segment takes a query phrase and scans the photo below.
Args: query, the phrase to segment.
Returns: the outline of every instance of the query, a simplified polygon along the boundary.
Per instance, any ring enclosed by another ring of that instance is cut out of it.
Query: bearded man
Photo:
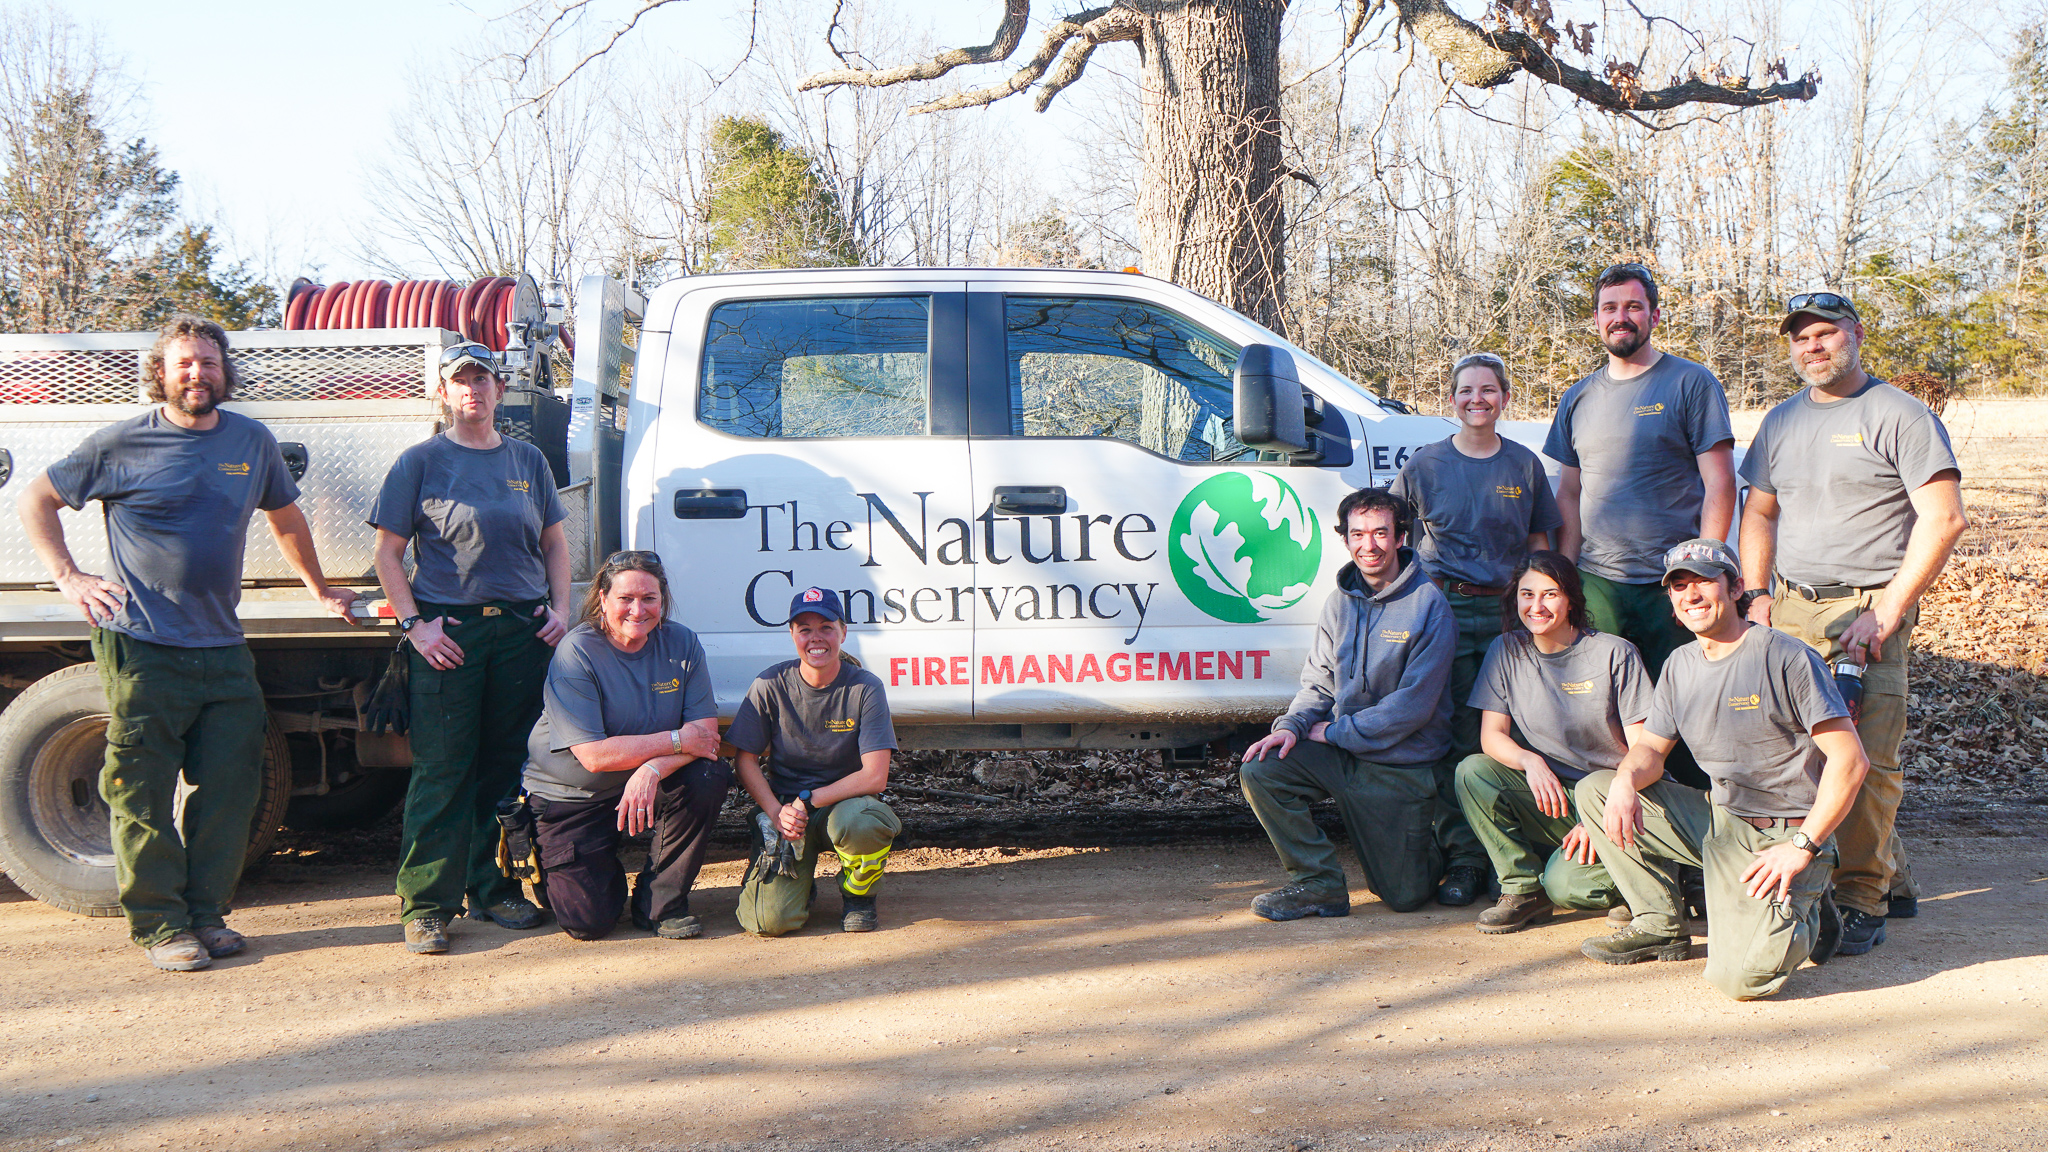
[[[1832,877],[1843,923],[1839,955],[1861,955],[1884,941],[1886,919],[1916,916],[1918,894],[1893,824],[1904,787],[1899,755],[1906,720],[1907,656],[1919,598],[1943,569],[1967,523],[1960,494],[1960,471],[1945,427],[1923,402],[1865,372],[1860,361],[1866,331],[1851,300],[1832,292],[1794,295],[1780,331],[1788,337],[1792,369],[1809,386],[1768,413],[1741,467],[1750,489],[1740,536],[1745,586],[1770,590],[1753,601],[1748,618],[1802,639],[1847,678],[1861,680],[1861,704],[1851,710],[1872,766],[1836,835],[1841,859]]]

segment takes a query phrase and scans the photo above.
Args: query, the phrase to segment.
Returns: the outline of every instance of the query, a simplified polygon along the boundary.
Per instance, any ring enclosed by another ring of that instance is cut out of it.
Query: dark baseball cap
[[[811,587],[796,593],[791,603],[789,617],[792,622],[802,613],[815,613],[830,621],[842,621],[844,617],[840,599],[837,593],[829,589]]]
[[[1732,549],[1724,541],[1708,538],[1695,538],[1673,546],[1664,555],[1664,582],[1668,584],[1670,577],[1675,573],[1683,571],[1710,578],[1723,574],[1738,579],[1741,574],[1739,561]]]
[[[1837,321],[1846,319],[1860,323],[1860,317],[1852,302],[1846,297],[1830,292],[1812,292],[1793,296],[1787,303],[1787,314],[1781,322],[1780,334],[1789,334],[1797,317],[1803,314],[1826,320]]]

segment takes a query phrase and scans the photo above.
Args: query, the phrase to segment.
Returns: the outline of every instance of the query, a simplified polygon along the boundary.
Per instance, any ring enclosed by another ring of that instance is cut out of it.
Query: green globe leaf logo
[[[1266,620],[1301,601],[1309,593],[1320,567],[1322,543],[1314,513],[1292,487],[1271,472],[1222,472],[1195,486],[1181,502],[1170,525],[1169,567],[1179,588],[1197,608],[1213,618],[1234,623],[1254,623]]]

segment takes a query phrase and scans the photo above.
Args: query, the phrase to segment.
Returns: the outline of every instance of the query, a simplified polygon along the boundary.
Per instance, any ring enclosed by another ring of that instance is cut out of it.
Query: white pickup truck
[[[543,447],[562,487],[580,580],[615,547],[655,549],[667,564],[680,618],[703,637],[723,714],[729,717],[758,670],[791,654],[784,626],[791,592],[814,584],[838,589],[849,612],[848,649],[887,683],[903,746],[915,749],[1190,748],[1271,719],[1291,697],[1330,578],[1346,559],[1333,530],[1336,503],[1356,487],[1388,485],[1414,448],[1449,435],[1454,425],[1381,398],[1243,316],[1181,288],[1137,274],[1067,270],[830,269],[679,278],[647,294],[597,276],[578,285],[573,343],[529,290],[511,327],[504,428]],[[17,528],[0,534],[0,736],[0,868],[32,895],[78,912],[114,914],[112,861],[97,783],[106,717],[81,618],[53,590]],[[439,428],[431,365],[457,333],[430,328],[232,333],[243,384],[232,406],[271,425],[300,481],[328,579],[375,593],[366,511],[395,454]],[[382,811],[403,786],[404,740],[359,732],[357,710],[396,639],[385,605],[366,605],[364,630],[322,618],[259,525],[252,530],[242,613],[272,708],[268,785],[251,852],[265,851],[288,801],[310,821]],[[149,333],[0,337],[0,497],[69,451],[87,431],[138,411],[137,366]],[[104,534],[92,510],[66,516],[67,537],[88,571],[104,556]],[[1501,431],[1539,449],[1544,426],[1504,424]]]

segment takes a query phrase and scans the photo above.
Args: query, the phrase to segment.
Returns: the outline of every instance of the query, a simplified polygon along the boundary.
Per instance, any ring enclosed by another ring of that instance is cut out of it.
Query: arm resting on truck
[[[351,611],[358,597],[353,590],[328,586],[318,560],[311,530],[303,513],[294,502],[264,513],[285,559],[327,611],[352,626],[358,625]]]
[[[65,542],[59,512],[67,503],[56,491],[46,474],[36,474],[17,503],[26,536],[38,557],[52,574],[54,582],[67,601],[79,608],[88,623],[98,626],[102,616],[110,618],[119,611],[126,590],[112,581],[79,570]]]

